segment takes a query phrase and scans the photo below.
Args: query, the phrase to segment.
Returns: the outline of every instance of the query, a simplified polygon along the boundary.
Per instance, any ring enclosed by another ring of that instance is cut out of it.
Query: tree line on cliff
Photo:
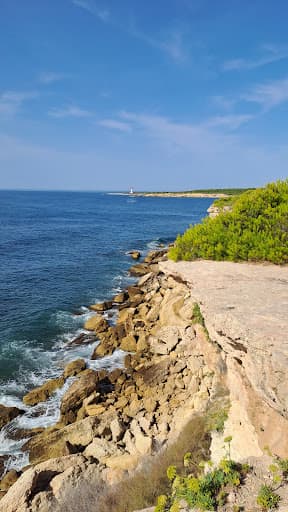
[[[178,235],[174,245],[169,252],[169,256],[173,261],[203,259],[238,261],[266,261],[278,264],[284,264],[288,262],[288,179],[268,184],[264,187],[245,192],[234,199],[232,211],[223,211],[215,218],[206,218],[199,224],[189,227],[183,235]]]

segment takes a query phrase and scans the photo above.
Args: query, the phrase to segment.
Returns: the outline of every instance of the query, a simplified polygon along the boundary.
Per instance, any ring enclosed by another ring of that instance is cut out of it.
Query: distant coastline
[[[183,191],[175,192],[177,191],[165,192],[135,192],[131,193],[127,192],[110,192],[109,195],[123,195],[133,197],[178,197],[201,198],[226,198],[243,192],[252,189],[244,188],[234,188],[228,189],[225,188],[221,189],[204,189],[187,191]]]

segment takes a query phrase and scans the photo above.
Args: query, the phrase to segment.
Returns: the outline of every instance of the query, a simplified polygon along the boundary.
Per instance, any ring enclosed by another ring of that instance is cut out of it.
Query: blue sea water
[[[128,275],[128,269],[132,262],[127,252],[136,248],[143,253],[162,244],[166,245],[191,224],[199,222],[205,215],[212,201],[208,199],[180,198],[135,197],[97,192],[36,192],[0,191],[0,404],[21,406],[21,397],[29,390],[49,378],[59,375],[65,363],[79,356],[89,359],[92,347],[88,346],[69,348],[68,342],[83,330],[83,323],[89,315],[88,305],[109,298],[132,280]],[[27,408],[25,415],[18,418],[0,437],[0,454],[17,452],[20,445],[9,439],[9,428],[27,428],[52,423],[57,419],[60,398],[57,394],[45,405]],[[113,358],[90,364],[107,366],[121,364],[122,353],[118,352]]]

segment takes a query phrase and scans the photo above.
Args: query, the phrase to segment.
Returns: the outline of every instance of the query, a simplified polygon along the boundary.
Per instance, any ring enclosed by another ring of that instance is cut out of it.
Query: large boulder
[[[23,451],[29,451],[30,463],[35,464],[45,461],[52,458],[66,456],[79,451],[83,451],[84,448],[89,445],[98,433],[99,419],[96,417],[89,417],[54,431],[50,431],[47,429],[42,433],[35,436],[26,442],[23,447]]]
[[[1,404],[0,405],[0,429],[19,415],[24,413],[24,411],[15,407],[7,407]]]
[[[130,255],[132,259],[137,260],[140,258],[141,254],[141,252],[136,250],[132,251],[130,251],[129,254]]]
[[[87,461],[82,455],[72,455],[72,456],[57,458],[39,464],[35,467],[31,468],[24,472],[18,480],[9,490],[1,501],[1,511],[10,512],[55,512],[61,510],[61,504],[58,500],[63,494],[64,488],[63,484],[69,484],[68,474],[72,471],[76,472],[78,479],[73,481],[73,486],[77,486],[77,481],[82,473],[89,468]],[[58,481],[62,474],[66,476],[61,483]],[[96,470],[95,465],[92,469]]]
[[[19,473],[15,470],[11,469],[13,470],[8,471],[5,475],[0,482],[0,490],[2,491],[6,491],[17,481],[19,477]]]
[[[88,397],[95,391],[97,391],[100,379],[104,376],[102,372],[97,372],[93,370],[87,370],[78,378],[80,379],[75,380],[67,391],[63,396],[60,409],[61,413],[61,421],[65,424],[73,423],[76,419],[78,411],[82,405],[84,399]]]
[[[94,304],[89,306],[89,310],[90,309],[97,312],[103,312],[108,310],[111,309],[113,304],[112,301],[105,301],[103,302]]]
[[[91,317],[85,322],[84,327],[87,330],[91,331],[95,331],[96,334],[104,332],[109,328],[109,324],[105,318],[103,316],[96,314]]]
[[[66,379],[69,377],[74,376],[78,374],[86,368],[86,364],[84,359],[77,359],[67,364],[64,369],[64,378]]]
[[[24,404],[32,406],[45,401],[57,390],[55,389],[61,388],[64,384],[65,380],[63,376],[55,379],[51,379],[47,381],[42,385],[32,390],[23,397]]]

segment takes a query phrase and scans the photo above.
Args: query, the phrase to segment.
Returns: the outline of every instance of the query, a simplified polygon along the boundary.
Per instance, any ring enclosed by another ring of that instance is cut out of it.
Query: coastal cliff
[[[189,447],[195,458],[195,464],[210,457],[216,464],[223,456],[224,437],[231,436],[231,457],[238,462],[253,457],[255,467],[265,460],[264,449],[267,444],[272,453],[281,457],[288,457],[287,400],[285,377],[287,369],[287,341],[288,267],[203,261],[173,263],[167,260],[165,251],[156,251],[130,270],[139,280],[108,303],[92,306],[98,312],[85,324],[91,333],[76,343],[86,342],[95,334],[100,342],[91,357],[95,359],[112,353],[118,347],[128,352],[124,368],[110,372],[85,369],[85,362],[79,360],[65,369],[61,382],[72,376],[72,382],[62,399],[60,420],[55,426],[36,432],[26,432],[28,439],[24,449],[29,450],[31,466],[20,476],[9,473],[1,480],[2,494],[13,484],[0,502],[0,511],[13,512],[99,510],[131,510],[153,504],[153,493],[147,498],[139,496],[133,501],[129,495],[135,488],[135,478],[142,479],[148,487],[149,474],[158,474],[162,466],[174,462],[167,454],[172,445],[181,459]],[[257,485],[250,482],[251,491],[245,502],[246,510],[260,510],[256,504]],[[118,316],[115,326],[103,316],[103,311],[118,303]],[[26,396],[25,400],[46,400],[42,389],[38,388]],[[126,489],[122,508],[114,500],[122,485]],[[191,429],[188,446],[179,447],[186,428]],[[286,488],[282,488],[282,505],[287,510]],[[221,414],[224,419],[220,428],[218,423]]]

